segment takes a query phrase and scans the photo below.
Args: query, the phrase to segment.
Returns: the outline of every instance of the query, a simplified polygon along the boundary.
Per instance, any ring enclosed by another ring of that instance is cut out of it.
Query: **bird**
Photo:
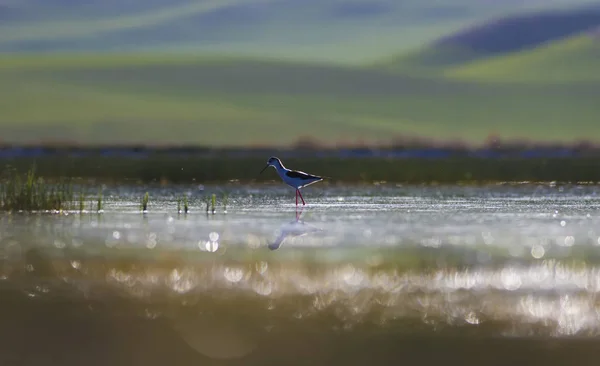
[[[296,206],[298,206],[298,195],[300,197],[304,206],[305,202],[301,194],[300,189],[317,182],[322,181],[325,177],[310,174],[300,171],[292,170],[285,168],[280,159],[273,156],[269,158],[266,166],[262,169],[260,173],[264,172],[269,167],[274,167],[282,181],[296,190]]]

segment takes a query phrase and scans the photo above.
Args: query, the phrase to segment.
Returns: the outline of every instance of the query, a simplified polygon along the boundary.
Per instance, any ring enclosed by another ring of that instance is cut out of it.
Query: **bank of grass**
[[[458,157],[431,159],[412,159],[308,157],[283,159],[287,167],[329,177],[324,184],[354,184],[384,181],[411,184],[480,184],[500,182],[548,182],[595,183],[600,182],[600,158],[595,157],[575,158],[513,158],[491,159],[472,157]],[[35,163],[37,167],[37,174],[47,179],[57,180],[67,177],[79,179],[83,182],[144,183],[196,184],[213,183],[219,184],[234,181],[243,183],[279,181],[279,177],[271,170],[259,174],[268,157],[195,157],[163,156],[156,154],[142,159],[119,157],[90,156],[73,158],[69,157],[21,158],[4,161],[20,171],[26,171]]]

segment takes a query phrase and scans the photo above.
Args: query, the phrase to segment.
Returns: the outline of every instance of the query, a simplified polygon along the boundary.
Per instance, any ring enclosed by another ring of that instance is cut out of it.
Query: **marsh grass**
[[[5,211],[25,211],[29,212],[38,211],[59,211],[76,209],[76,202],[72,184],[70,179],[62,179],[57,183],[52,183],[46,182],[43,178],[36,176],[36,167],[32,166],[24,175],[10,169],[5,172],[0,181],[0,210]],[[84,192],[80,192],[79,205],[81,211],[82,196]]]
[[[19,174],[14,168],[6,169],[4,173],[0,178],[0,211],[10,212],[67,211],[78,211],[83,214],[85,210],[85,203],[89,201],[89,212],[103,213],[104,208],[104,198],[102,188],[99,188],[95,200],[86,195],[84,187],[80,187],[77,194],[73,187],[72,178],[62,178],[51,182],[37,175],[35,165],[24,174]],[[204,198],[206,205],[206,212],[215,214],[218,203],[216,193]],[[189,204],[188,197],[184,195],[177,199],[177,212],[182,213],[182,205],[184,214],[189,213]],[[147,191],[141,199],[141,209],[144,213],[148,211],[149,195]],[[226,195],[223,202],[226,211]]]
[[[225,214],[227,213],[228,195],[227,193],[223,193],[221,197],[219,202],[219,197],[214,193],[205,195],[202,199],[202,201],[205,205],[205,211],[207,215],[210,213],[214,215],[217,211],[217,207],[221,205],[223,208],[223,213]],[[187,198],[184,199],[186,204],[185,209],[187,214]]]
[[[102,212],[103,210],[103,194],[101,189],[100,188],[98,192],[97,205],[97,212]]]
[[[182,213],[182,203],[183,205],[183,213],[186,214],[188,213],[189,208],[188,203],[188,199],[186,195],[183,195],[177,199],[177,210],[178,214]]]
[[[147,212],[147,208],[149,200],[149,194],[150,193],[146,192],[142,199],[141,208],[142,212]]]
[[[85,194],[84,196],[83,191],[80,191],[79,198],[79,212],[82,213],[83,213],[85,204]]]

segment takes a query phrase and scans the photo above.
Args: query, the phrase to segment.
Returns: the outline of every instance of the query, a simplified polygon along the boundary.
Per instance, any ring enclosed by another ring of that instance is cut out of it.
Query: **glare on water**
[[[143,318],[165,320],[197,351],[213,358],[241,357],[255,350],[258,335],[277,331],[300,322],[324,332],[349,332],[356,328],[431,333],[467,328],[482,335],[511,336],[541,335],[555,337],[600,335],[600,263],[597,250],[600,243],[600,189],[594,186],[576,187],[531,186],[451,187],[410,187],[379,185],[375,187],[315,187],[304,191],[307,206],[296,209],[293,192],[282,187],[228,187],[227,214],[218,204],[214,213],[206,211],[202,195],[211,190],[218,193],[224,187],[207,187],[190,195],[190,213],[177,213],[175,190],[191,191],[189,187],[150,191],[148,212],[141,214],[138,205],[138,189],[107,189],[104,213],[4,215],[0,219],[0,283],[26,292],[33,300],[61,296],[88,301],[116,294]]]

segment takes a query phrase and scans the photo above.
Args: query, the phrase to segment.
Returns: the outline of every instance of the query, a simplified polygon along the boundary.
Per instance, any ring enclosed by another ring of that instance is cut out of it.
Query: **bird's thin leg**
[[[298,193],[302,201],[303,205],[305,205],[305,203],[300,191],[301,190],[297,190]]]
[[[296,206],[298,206],[298,191],[296,188]]]
[[[297,207],[296,212],[296,221],[299,221],[301,217],[303,210],[303,209],[301,206],[299,212]]]

